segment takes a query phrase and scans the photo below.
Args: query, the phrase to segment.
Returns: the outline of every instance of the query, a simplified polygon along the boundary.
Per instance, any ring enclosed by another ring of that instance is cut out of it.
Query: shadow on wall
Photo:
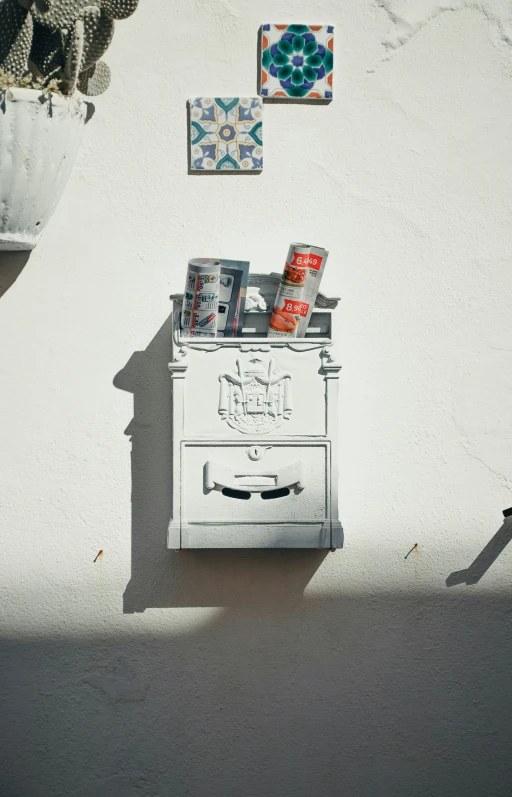
[[[167,547],[167,530],[172,511],[171,378],[168,368],[172,331],[171,314],[145,350],[135,352],[127,364],[115,377],[114,386],[134,394],[134,416],[124,433],[131,437],[132,509],[132,563],[131,578],[124,594],[124,613],[141,612],[150,607],[234,606],[274,605],[277,597],[286,608],[302,601],[304,589],[327,555],[326,551],[294,550],[170,551]]]
[[[0,251],[0,299],[14,283],[27,263],[31,254],[31,250],[27,251]]]
[[[432,596],[403,592],[304,600],[302,604],[282,613],[277,599],[269,609],[230,608],[213,614],[173,612],[172,624],[183,633],[157,633],[146,623],[135,633],[140,621],[126,618],[127,631],[103,637],[19,640],[0,639],[2,665],[0,735],[3,762],[0,784],[1,797],[224,797],[341,797],[509,797],[512,793],[512,761],[510,750],[512,623],[512,597],[449,591]]]
[[[446,580],[446,585],[450,587],[465,583],[467,585],[473,585],[479,582],[480,580],[508,544],[512,538],[512,517],[507,517],[502,526],[467,569],[451,573]]]

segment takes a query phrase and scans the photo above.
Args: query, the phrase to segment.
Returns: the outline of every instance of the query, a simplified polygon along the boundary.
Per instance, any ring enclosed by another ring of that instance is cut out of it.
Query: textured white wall
[[[0,781],[1,797],[283,796],[418,797],[510,797],[512,780],[509,750],[510,698],[512,525],[501,526],[501,510],[512,504],[511,456],[512,40],[508,1],[435,3],[431,0],[251,3],[247,0],[143,0],[135,16],[119,24],[108,58],[114,77],[110,91],[98,100],[71,183],[42,241],[10,288],[24,258],[2,255],[0,321],[2,543],[0,561],[2,668],[1,746],[7,763]],[[182,288],[187,257],[206,254],[250,259],[254,270],[280,270],[290,240],[308,239],[331,250],[324,290],[341,294],[340,514],[346,530],[346,549],[330,555],[293,552],[178,554],[165,550],[170,501],[168,295]],[[273,105],[265,108],[265,167],[261,176],[187,176],[185,101],[190,95],[248,95],[256,90],[256,32],[263,21],[289,21],[336,25],[335,101],[328,107]],[[497,534],[466,578],[449,576],[469,565]],[[414,542],[420,551],[403,560]],[[105,559],[92,564],[100,547]]]

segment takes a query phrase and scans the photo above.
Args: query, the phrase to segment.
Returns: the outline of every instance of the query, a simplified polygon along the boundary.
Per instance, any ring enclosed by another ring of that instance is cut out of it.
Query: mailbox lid
[[[249,441],[227,441],[214,445],[202,441],[181,443],[182,523],[223,524],[262,524],[266,523],[290,525],[324,522],[329,516],[330,467],[330,444],[326,441],[297,442]]]

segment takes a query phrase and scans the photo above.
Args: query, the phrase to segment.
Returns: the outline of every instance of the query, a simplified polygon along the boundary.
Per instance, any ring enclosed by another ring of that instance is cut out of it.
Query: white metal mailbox
[[[183,338],[180,333],[181,295],[173,295],[174,307],[172,358],[169,367],[172,376],[173,500],[167,547],[174,549],[235,548],[341,548],[344,534],[338,517],[337,482],[337,428],[339,365],[333,358],[333,313],[339,301],[319,294],[305,338],[266,338],[266,333],[280,275],[252,275],[249,284],[259,298],[246,313],[242,337],[230,338]]]

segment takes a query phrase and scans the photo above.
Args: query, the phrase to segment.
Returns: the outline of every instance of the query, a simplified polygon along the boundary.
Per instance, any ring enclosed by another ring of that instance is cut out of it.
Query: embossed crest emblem
[[[267,433],[279,427],[283,421],[289,419],[293,408],[291,392],[291,373],[280,369],[271,357],[267,364],[254,356],[245,366],[241,360],[237,358],[237,372],[222,372],[219,377],[220,384],[219,415],[233,428],[243,433]]]

